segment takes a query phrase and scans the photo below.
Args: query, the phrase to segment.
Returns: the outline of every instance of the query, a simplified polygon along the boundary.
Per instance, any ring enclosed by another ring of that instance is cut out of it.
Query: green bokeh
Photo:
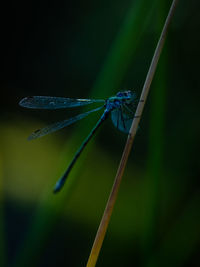
[[[3,30],[4,48],[2,52],[4,68],[1,87],[3,93],[1,110],[0,141],[1,148],[0,155],[0,266],[85,266],[96,231],[108,197],[126,139],[126,135],[117,131],[109,120],[105,123],[88,146],[74,168],[64,189],[57,195],[52,194],[53,186],[67,166],[82,141],[90,131],[100,115],[96,114],[73,126],[52,135],[30,142],[25,141],[31,132],[53,121],[64,119],[84,110],[49,112],[24,110],[17,105],[20,98],[27,95],[53,95],[57,96],[106,98],[120,90],[129,89],[135,90],[139,96],[161,29],[169,8],[171,1],[145,0],[119,1],[71,2],[23,2],[13,3],[12,8],[5,3],[5,18],[10,18]],[[197,266],[200,236],[199,187],[199,110],[198,106],[199,94],[198,68],[199,44],[197,37],[199,22],[198,16],[199,4],[195,2],[180,1],[174,17],[158,67],[120,190],[119,195],[97,266]]]

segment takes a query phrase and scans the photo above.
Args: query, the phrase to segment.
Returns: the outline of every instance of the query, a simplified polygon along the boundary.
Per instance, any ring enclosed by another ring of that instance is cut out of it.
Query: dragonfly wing
[[[130,114],[123,112],[123,109],[114,109],[111,113],[111,118],[114,125],[117,129],[123,132],[128,133],[130,129],[132,123],[133,117],[134,116],[131,112]]]
[[[103,106],[97,108],[84,113],[78,115],[74,117],[70,118],[69,119],[54,123],[48,126],[41,129],[39,129],[32,133],[28,138],[28,140],[30,140],[38,138],[61,129],[82,119],[89,115],[91,113],[100,110]]]
[[[30,96],[22,99],[19,103],[19,105],[26,108],[35,109],[61,109],[75,107],[87,105],[92,103],[105,102],[105,101],[101,99],[97,100],[93,99],[77,99],[60,97],[40,96]]]
[[[122,103],[122,104],[119,108],[112,110],[111,115],[112,121],[116,128],[123,132],[128,133],[130,129],[135,112],[136,108],[136,94],[132,92],[132,96],[130,100],[126,102]]]

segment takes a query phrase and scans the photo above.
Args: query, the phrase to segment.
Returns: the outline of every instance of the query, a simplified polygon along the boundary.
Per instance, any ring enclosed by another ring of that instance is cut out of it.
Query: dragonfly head
[[[118,92],[116,95],[116,97],[120,98],[124,101],[131,100],[134,98],[134,95],[132,91],[128,90],[126,91]]]

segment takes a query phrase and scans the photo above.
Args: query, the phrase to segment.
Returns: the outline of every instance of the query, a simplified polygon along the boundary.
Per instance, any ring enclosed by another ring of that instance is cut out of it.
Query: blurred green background
[[[85,266],[117,169],[126,139],[126,135],[117,131],[109,119],[101,128],[88,146],[75,166],[64,189],[56,196],[52,192],[54,184],[66,168],[82,141],[90,131],[100,115],[95,113],[77,124],[40,139],[28,143],[27,138],[33,131],[54,121],[65,119],[86,109],[55,111],[26,110],[18,106],[19,99],[28,95],[46,95],[85,98],[106,98],[121,90],[133,89],[139,97],[162,27],[171,3],[169,0],[124,0],[74,1],[5,1],[1,9],[1,70],[0,168],[0,266]],[[180,0],[178,5],[158,67],[124,176],[119,195],[100,255],[97,266],[199,266],[200,225],[199,138],[200,134],[199,119],[199,13],[200,3],[194,0],[190,1]]]

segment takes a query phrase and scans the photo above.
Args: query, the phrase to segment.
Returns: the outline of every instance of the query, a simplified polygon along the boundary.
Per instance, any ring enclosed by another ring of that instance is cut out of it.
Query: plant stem
[[[150,65],[142,91],[141,95],[132,124],[127,140],[122,156],[118,169],[114,182],[107,204],[100,224],[95,238],[87,264],[87,267],[94,267],[96,264],[101,247],[105,236],[106,232],[117,196],[124,171],[136,133],[138,126],[144,107],[149,91],[151,83],[155,73],[158,62],[166,37],[168,29],[176,7],[178,0],[173,0],[172,4],[167,17],[162,31]]]

